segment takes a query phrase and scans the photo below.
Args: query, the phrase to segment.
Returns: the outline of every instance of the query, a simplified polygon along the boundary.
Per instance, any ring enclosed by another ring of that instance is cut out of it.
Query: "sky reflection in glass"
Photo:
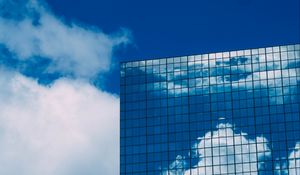
[[[142,61],[130,62],[121,64],[121,174],[160,174],[164,175],[215,174],[300,174],[300,159],[299,155],[300,137],[300,46],[296,45],[282,46],[198,55]]]

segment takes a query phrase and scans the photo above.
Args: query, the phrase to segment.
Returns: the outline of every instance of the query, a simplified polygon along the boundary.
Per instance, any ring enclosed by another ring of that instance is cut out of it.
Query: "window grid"
[[[193,174],[256,174],[288,173],[300,174],[299,159],[298,155],[300,140],[299,98],[300,66],[300,46],[298,45],[281,46],[181,57],[169,58],[121,63],[121,94],[121,174],[183,174],[187,172]]]

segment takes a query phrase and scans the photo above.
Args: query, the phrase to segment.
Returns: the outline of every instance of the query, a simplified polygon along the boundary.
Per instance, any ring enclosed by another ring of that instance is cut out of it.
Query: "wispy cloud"
[[[49,59],[52,61],[50,67],[48,67],[47,71],[52,72],[59,72],[65,74],[70,74],[76,77],[85,78],[93,77],[99,72],[108,70],[110,66],[110,59],[114,48],[129,41],[129,32],[124,29],[112,35],[108,35],[104,33],[99,29],[95,27],[81,25],[73,23],[67,24],[62,20],[56,17],[55,15],[39,2],[34,0],[30,0],[22,6],[22,8],[15,5],[1,5],[3,10],[8,12],[1,15],[0,20],[0,44],[3,44],[11,53],[15,54],[18,59],[25,60],[35,59],[35,57],[41,57]],[[17,12],[10,12],[8,11],[16,9],[6,9],[8,8],[17,8]],[[12,14],[10,13],[20,13],[20,15]],[[26,15],[20,16],[23,12]],[[7,4],[7,1],[2,2]]]
[[[200,55],[195,55],[195,61],[188,61],[187,57],[181,57],[186,59],[180,62],[180,59],[176,58],[171,58],[168,60],[178,59],[178,61],[167,66],[163,64],[153,64],[153,72],[148,73],[150,74],[154,73],[153,77],[157,79],[167,80],[169,84],[158,82],[148,82],[149,87],[152,83],[155,90],[167,90],[168,94],[176,96],[199,95],[213,93],[221,93],[239,90],[266,89],[268,88],[269,97],[270,104],[282,104],[286,101],[295,100],[293,97],[283,99],[283,96],[278,96],[280,92],[285,96],[295,93],[297,91],[296,86],[299,81],[295,78],[299,70],[296,65],[299,64],[300,53],[299,50],[295,50],[288,56],[284,52],[280,57],[280,53],[274,53],[274,60],[265,60],[268,59],[265,55],[255,56],[244,55],[221,59],[210,58],[202,59]],[[135,66],[129,65],[133,69],[129,71],[144,71],[142,70],[136,70]],[[167,59],[160,59],[166,62],[168,62]],[[276,92],[278,97],[275,97]],[[277,91],[274,90],[276,86]]]

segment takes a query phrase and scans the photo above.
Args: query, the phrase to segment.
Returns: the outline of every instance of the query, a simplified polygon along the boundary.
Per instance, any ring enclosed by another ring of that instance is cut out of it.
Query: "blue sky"
[[[230,0],[226,1],[216,0],[206,0],[200,1],[194,0],[186,2],[180,1],[142,1],[134,0],[130,1],[112,0],[108,1],[86,0],[80,0],[76,1],[68,0],[63,1],[55,0],[51,0],[48,5],[58,14],[63,16],[68,20],[76,20],[89,24],[98,26],[105,32],[109,33],[117,30],[121,27],[127,28],[132,32],[133,38],[133,44],[121,50],[117,53],[117,60],[125,61],[138,59],[157,58],[204,53],[269,46],[299,43],[300,37],[300,4],[299,0]],[[109,81],[106,88],[114,92],[118,92],[118,81]],[[114,77],[118,74],[118,68],[110,75]]]
[[[21,175],[38,175],[115,174],[119,172],[119,62],[139,59],[168,57],[180,55],[187,55],[230,50],[299,43],[300,18],[299,0],[264,0],[234,0],[222,1],[212,0],[183,2],[177,1],[153,1],[149,2],[131,1],[66,0],[62,1],[56,0],[47,1],[39,0],[0,0],[0,162],[0,174]]]

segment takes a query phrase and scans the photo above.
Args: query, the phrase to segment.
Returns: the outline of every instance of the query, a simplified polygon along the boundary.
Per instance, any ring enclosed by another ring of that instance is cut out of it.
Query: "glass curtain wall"
[[[196,55],[121,63],[121,175],[196,175],[229,174],[254,175],[281,174],[300,175],[300,44],[291,45]]]

